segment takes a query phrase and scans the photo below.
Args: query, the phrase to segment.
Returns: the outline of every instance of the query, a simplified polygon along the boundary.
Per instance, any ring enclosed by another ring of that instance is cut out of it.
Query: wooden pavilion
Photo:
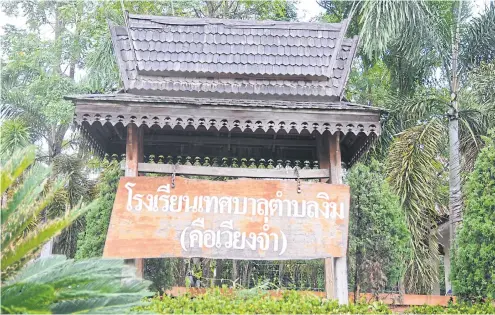
[[[348,21],[330,24],[183,18],[160,16],[128,15],[124,26],[110,25],[111,38],[124,90],[113,94],[68,96],[76,105],[75,121],[101,154],[125,155],[125,176],[137,176],[144,173],[157,173],[262,178],[318,179],[332,183],[342,183],[341,166],[349,167],[365,152],[380,133],[381,109],[351,103],[344,98],[344,91],[359,38],[345,39]],[[338,298],[343,303],[347,303],[347,274],[346,257],[337,259],[325,258],[326,288],[327,296]],[[142,266],[142,259],[137,259],[138,271]]]

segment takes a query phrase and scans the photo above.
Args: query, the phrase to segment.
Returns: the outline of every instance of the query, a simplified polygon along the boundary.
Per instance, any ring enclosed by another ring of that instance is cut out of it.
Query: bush
[[[409,309],[404,313],[409,314],[495,314],[495,306],[492,302],[488,301],[483,303],[467,303],[451,304],[447,307],[439,306],[430,306],[426,305],[420,306],[416,306]]]
[[[136,310],[140,311],[164,314],[281,314],[336,314],[340,313],[357,314],[387,314],[391,313],[390,309],[381,302],[376,302],[369,304],[353,304],[340,306],[336,300],[329,301],[310,294],[301,294],[294,291],[287,291],[283,292],[281,298],[270,297],[265,291],[259,291],[255,294],[243,294],[243,291],[235,291],[230,294],[222,294],[220,289],[210,289],[203,295],[192,298],[188,295],[183,295],[175,298],[167,296],[153,298],[148,305],[136,308]]]
[[[90,258],[102,256],[114,201],[121,172],[119,163],[116,161],[109,162],[105,160],[103,162],[103,172],[101,173],[97,188],[98,190],[97,196],[99,199],[97,206],[90,210],[85,216],[86,224],[84,232],[80,233],[77,245],[76,259]]]
[[[483,297],[495,298],[495,130],[491,133],[492,139],[485,138],[486,146],[481,151],[477,159],[474,171],[470,174],[467,185],[466,203],[463,222],[458,235],[452,270],[452,279],[455,294],[464,298],[477,299]],[[494,308],[491,313],[495,313]]]
[[[398,199],[391,191],[385,179],[382,165],[373,159],[369,165],[359,163],[352,167],[347,177],[347,181],[351,189],[351,198],[349,232],[349,282],[355,293],[364,292],[370,292],[374,293],[382,291],[386,288],[393,288],[403,276],[410,256],[410,235],[405,222],[405,218]]]

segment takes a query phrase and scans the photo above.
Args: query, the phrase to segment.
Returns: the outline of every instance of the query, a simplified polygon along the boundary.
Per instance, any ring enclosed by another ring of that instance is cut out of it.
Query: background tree
[[[351,200],[349,230],[349,283],[354,289],[354,293],[357,298],[361,292],[379,293],[386,288],[395,288],[403,278],[407,263],[410,259],[410,249],[411,239],[398,198],[392,193],[388,184],[385,179],[383,166],[376,160],[372,160],[369,165],[359,163],[353,166],[347,176],[347,181],[351,188]]]
[[[490,6],[484,13],[476,17],[472,16],[469,3],[453,1],[443,2],[419,1],[354,1],[350,10],[350,4],[341,4],[337,1],[322,1],[330,13],[351,17],[351,31],[361,35],[360,65],[354,67],[364,78],[350,76],[350,97],[368,100],[373,97],[376,105],[388,108],[390,112],[378,149],[379,157],[388,156],[391,187],[400,197],[415,246],[413,264],[409,265],[407,274],[409,291],[430,292],[431,286],[437,279],[436,267],[438,259],[435,230],[438,217],[443,215],[444,201],[443,192],[438,199],[431,191],[444,192],[442,183],[449,177],[449,208],[452,219],[460,217],[462,197],[460,193],[461,177],[461,165],[468,170],[481,145],[480,136],[486,133],[490,123],[487,109],[476,104],[468,91],[468,70],[476,68],[483,61],[488,62],[493,59],[493,41],[495,32],[494,7]],[[386,86],[376,89],[370,71],[381,61],[386,66],[378,71],[379,77],[391,78]],[[444,139],[448,134],[450,138],[447,143]],[[473,55],[473,46],[478,51]],[[395,145],[390,146],[395,136]]]
[[[457,294],[465,298],[477,299],[482,298],[495,298],[495,130],[492,130],[491,137],[485,137],[486,146],[481,151],[477,159],[474,170],[470,175],[466,187],[466,200],[464,220],[460,229],[453,261],[452,277],[454,289]]]

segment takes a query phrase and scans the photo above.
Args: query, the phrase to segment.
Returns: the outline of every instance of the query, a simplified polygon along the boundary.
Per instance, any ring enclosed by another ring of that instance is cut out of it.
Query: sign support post
[[[326,297],[329,299],[338,299],[339,304],[348,304],[347,262],[347,256],[331,258],[325,258],[325,285]],[[320,168],[329,170],[330,177],[327,183],[336,184],[342,184],[341,154],[340,149],[340,134],[336,133],[332,135],[326,131],[317,141],[317,146]]]
[[[138,171],[138,163],[143,162],[144,158],[144,151],[143,130],[132,123],[127,126],[126,150],[126,154],[125,177],[135,177],[139,176]],[[142,279],[144,275],[144,259],[140,258],[132,260],[136,270],[136,276]]]

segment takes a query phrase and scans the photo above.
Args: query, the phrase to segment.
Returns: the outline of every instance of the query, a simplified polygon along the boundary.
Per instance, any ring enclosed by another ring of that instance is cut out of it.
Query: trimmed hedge
[[[482,303],[467,303],[451,304],[447,307],[439,306],[429,306],[427,305],[412,307],[404,313],[413,314],[495,314],[495,304],[491,301],[487,301]]]
[[[257,289],[231,291],[231,293],[222,292],[219,288],[214,289],[208,289],[204,295],[192,296],[187,294],[178,297],[164,296],[151,298],[148,304],[134,309],[133,311],[160,314],[343,314],[393,314],[393,309],[381,302],[377,302],[342,305],[338,305],[338,301],[322,299],[312,294],[302,294],[297,291],[285,291],[281,293],[281,297],[271,297],[268,292]],[[426,305],[411,307],[403,313],[408,314],[495,314],[495,305],[492,300],[481,303],[467,303],[451,304],[447,307]]]
[[[265,292],[257,290],[241,290],[229,295],[222,294],[219,289],[208,290],[206,294],[194,297],[187,295],[176,297],[163,296],[163,298],[157,297],[151,299],[149,304],[135,309],[141,311],[163,314],[336,314],[340,313],[357,314],[388,314],[392,312],[386,305],[380,302],[376,302],[368,304],[352,304],[345,306],[340,306],[336,300],[329,301],[312,295],[302,295],[294,291],[285,291],[280,298],[275,298],[270,296]]]

